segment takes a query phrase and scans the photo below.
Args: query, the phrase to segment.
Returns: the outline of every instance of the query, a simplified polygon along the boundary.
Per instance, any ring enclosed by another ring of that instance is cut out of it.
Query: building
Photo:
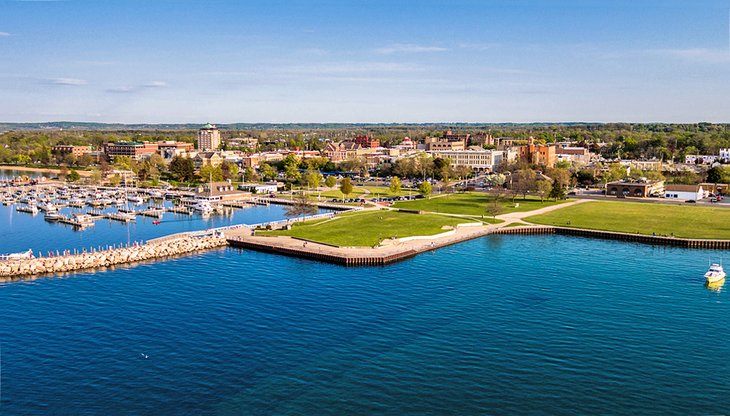
[[[258,146],[258,139],[251,137],[236,137],[238,138],[233,138],[226,140],[227,144],[232,147],[241,147],[250,149],[255,150]]]
[[[405,137],[401,143],[397,145],[394,146],[394,148],[404,151],[414,150],[416,147],[415,143],[408,137]]]
[[[684,200],[692,200],[696,201],[707,197],[709,193],[702,185],[677,185],[674,184],[665,186],[665,198],[679,199]]]
[[[79,157],[89,153],[93,150],[91,146],[85,146],[63,145],[57,145],[52,148],[52,153],[64,157],[70,155],[75,157]]]
[[[643,179],[636,181],[629,181],[627,180],[611,182],[606,184],[606,195],[611,195],[621,197],[638,197],[661,196],[665,196],[664,187],[664,181],[655,181]]]
[[[284,184],[280,182],[271,182],[269,183],[243,183],[238,186],[238,189],[256,194],[268,194],[277,192],[280,189],[284,189]]]
[[[526,146],[520,146],[517,148],[521,159],[527,163],[549,167],[554,167],[556,158],[556,147],[552,145],[546,145],[534,144],[534,138],[530,137]]]
[[[712,164],[719,161],[721,157],[717,155],[685,155],[685,164]]]
[[[466,150],[455,150],[435,151],[431,152],[433,157],[447,158],[450,159],[452,167],[466,166],[475,170],[492,172],[496,166],[502,162],[504,157],[504,152],[496,150],[488,150],[478,147],[472,147]]]
[[[284,153],[280,152],[265,152],[261,153],[257,153],[243,156],[241,161],[242,167],[258,168],[260,163],[275,163],[281,161],[285,157]]]
[[[380,143],[378,139],[373,139],[366,135],[359,135],[355,137],[354,142],[358,144],[363,148],[375,148],[380,147]]]
[[[227,158],[220,152],[211,151],[207,152],[198,152],[192,159],[196,169],[200,169],[201,167],[209,165],[214,167],[222,165],[223,161]]]
[[[206,183],[199,187],[195,195],[195,199],[199,200],[203,199],[211,201],[218,201],[222,202],[240,199],[244,197],[250,197],[251,193],[235,189],[235,188],[230,182],[213,182],[211,183]]]
[[[113,161],[115,157],[122,156],[129,157],[135,160],[140,160],[158,152],[158,143],[154,143],[137,141],[122,141],[124,142],[108,143],[104,144],[104,152],[109,160]]]
[[[350,160],[355,158],[361,154],[362,146],[355,142],[338,142],[340,143],[328,142],[322,153],[334,163],[340,162],[346,160]]]
[[[472,136],[469,140],[469,144],[479,146],[486,146],[484,145],[492,146],[496,144],[494,138],[491,134],[485,133],[479,133]]]
[[[466,146],[466,141],[462,139],[452,140],[442,137],[426,137],[425,140],[425,149],[427,152],[436,151],[461,151],[465,150]]]
[[[192,143],[172,141],[161,141],[157,142],[158,152],[163,159],[163,160],[168,161],[172,160],[173,157],[178,156],[185,156],[194,150],[194,147]]]
[[[719,158],[721,163],[730,163],[730,148],[724,148],[719,150]]]
[[[217,150],[220,146],[221,140],[220,136],[220,132],[215,125],[208,123],[198,130],[198,151],[202,151]]]
[[[568,161],[572,163],[585,164],[590,163],[592,159],[592,155],[588,149],[583,147],[559,147],[561,146],[555,148],[555,154],[556,160],[561,161]]]

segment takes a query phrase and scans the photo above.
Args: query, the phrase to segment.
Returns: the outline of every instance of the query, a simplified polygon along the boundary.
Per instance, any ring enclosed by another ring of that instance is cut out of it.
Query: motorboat
[[[209,202],[205,200],[201,200],[196,203],[193,207],[193,209],[197,212],[201,213],[203,215],[208,215],[213,214],[214,210],[213,206]]]
[[[131,195],[126,199],[130,202],[138,205],[144,203],[144,199],[142,196],[136,195]]]
[[[709,268],[709,270],[705,273],[704,277],[708,283],[713,283],[718,282],[725,279],[726,275],[723,268],[721,264],[717,263],[712,263]]]
[[[44,217],[45,220],[50,222],[54,222],[58,221],[62,218],[61,214],[56,210],[55,209],[51,210],[46,210]]]

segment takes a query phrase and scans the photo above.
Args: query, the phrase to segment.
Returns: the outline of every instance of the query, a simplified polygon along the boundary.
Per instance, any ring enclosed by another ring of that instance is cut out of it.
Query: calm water
[[[0,285],[2,360],[2,414],[133,414],[150,415],[209,414],[240,415],[477,414],[564,415],[609,414],[701,415],[727,413],[730,408],[730,337],[728,293],[706,290],[701,279],[709,256],[721,253],[667,248],[558,236],[495,236],[463,243],[384,268],[348,268],[253,252],[224,249],[190,257],[99,272]]]
[[[46,253],[53,250],[72,249],[79,249],[146,240],[179,232],[203,230],[210,228],[236,224],[251,224],[276,220],[284,218],[285,207],[280,205],[260,206],[253,206],[249,208],[227,210],[227,215],[213,215],[205,218],[198,214],[188,215],[183,214],[165,213],[159,225],[152,224],[156,219],[140,216],[132,224],[109,220],[97,220],[93,226],[80,231],[69,225],[45,222],[42,211],[34,216],[28,213],[17,212],[15,206],[0,206],[0,234],[3,238],[0,242],[0,253],[17,252],[32,249],[36,252]],[[83,209],[65,208],[59,212],[68,215],[73,212],[86,212],[88,207]],[[146,205],[135,206],[136,211],[143,209]],[[110,208],[104,211],[114,212],[117,208]]]

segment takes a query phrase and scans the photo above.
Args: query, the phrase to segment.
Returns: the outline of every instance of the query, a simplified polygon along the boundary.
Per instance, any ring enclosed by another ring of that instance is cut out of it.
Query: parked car
[[[683,202],[688,203],[696,203],[696,200],[686,200]]]

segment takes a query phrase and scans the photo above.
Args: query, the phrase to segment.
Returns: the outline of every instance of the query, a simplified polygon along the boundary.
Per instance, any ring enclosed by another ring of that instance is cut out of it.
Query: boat
[[[54,222],[58,221],[62,218],[58,211],[54,209],[55,210],[47,210],[44,216],[45,221]]]
[[[213,213],[214,209],[210,203],[206,200],[199,200],[193,207],[193,209],[197,212],[201,213],[203,215],[209,215]]]
[[[712,263],[709,268],[709,270],[705,273],[704,277],[708,283],[713,283],[718,282],[725,279],[726,275],[723,268],[721,264],[717,263]]]
[[[144,199],[142,196],[136,195],[129,195],[127,199],[128,201],[138,205],[144,203]]]
[[[15,209],[19,212],[26,212],[35,215],[38,213],[38,209],[36,205],[34,204],[29,204],[31,205],[23,206],[19,206]]]
[[[162,222],[159,220],[155,220],[151,222],[153,223],[151,224],[156,225],[158,225]]]
[[[7,261],[18,260],[31,259],[36,257],[33,254],[32,249],[30,249],[25,252],[5,254],[4,255],[0,255],[0,261]]]

